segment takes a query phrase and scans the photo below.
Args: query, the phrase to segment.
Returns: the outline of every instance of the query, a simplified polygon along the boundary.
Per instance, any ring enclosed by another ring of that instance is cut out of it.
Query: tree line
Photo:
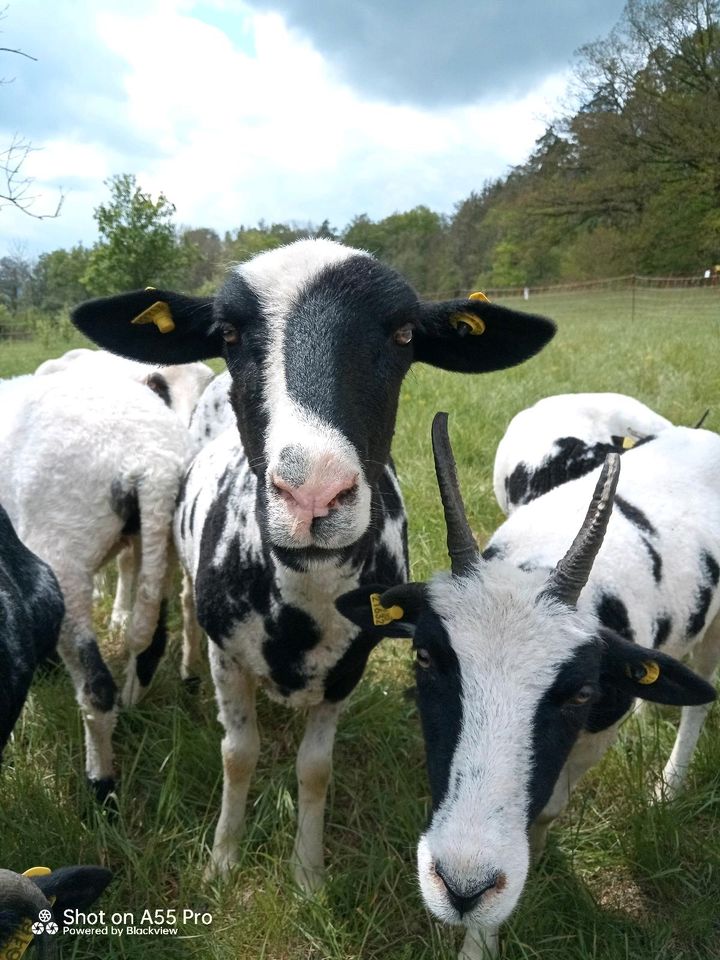
[[[23,310],[60,311],[87,297],[150,285],[174,287],[190,293],[211,293],[228,264],[302,237],[324,235],[370,251],[401,271],[423,294],[463,292],[478,288],[548,284],[632,273],[696,275],[720,262],[720,0],[629,0],[620,20],[608,36],[579,50],[573,80],[573,108],[550,124],[526,161],[503,177],[481,184],[448,215],[420,206],[376,220],[362,213],[340,230],[324,221],[320,226],[262,222],[220,234],[210,227],[180,228],[174,222],[175,206],[161,193],[155,200],[127,173],[108,180],[109,198],[95,210],[99,239],[93,247],[77,246],[41,254],[34,263],[20,254],[0,259],[0,318]]]

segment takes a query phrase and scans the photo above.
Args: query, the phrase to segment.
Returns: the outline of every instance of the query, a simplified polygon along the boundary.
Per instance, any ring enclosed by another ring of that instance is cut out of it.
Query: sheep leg
[[[223,788],[221,812],[216,829],[210,863],[206,873],[207,878],[217,875],[225,876],[231,867],[238,862],[237,843],[244,829],[247,797],[260,749],[260,742],[256,719],[255,693],[256,689],[255,680],[213,643],[210,647],[210,663],[215,689],[219,719],[225,731],[222,743],[223,773]]]
[[[498,926],[484,928],[467,928],[462,947],[458,956],[458,960],[491,960],[499,954]]]
[[[202,631],[197,620],[193,583],[189,574],[183,573],[182,601],[183,635],[181,674],[182,680],[189,689],[193,689],[198,685],[201,659]]]
[[[110,621],[110,629],[123,632],[132,612],[133,601],[140,561],[140,544],[139,537],[134,536],[129,539],[128,545],[120,551],[117,557],[117,567],[118,575],[116,591]]]
[[[332,770],[332,756],[335,736],[341,704],[324,702],[309,709],[305,732],[297,755],[296,768],[298,784],[298,825],[292,860],[295,882],[308,894],[312,894],[321,887],[324,877],[324,850],[323,846],[324,816],[327,792]]]
[[[58,651],[71,677],[84,723],[86,755],[86,772],[89,783],[99,801],[103,802],[115,788],[112,742],[112,735],[117,717],[117,688],[108,668],[101,656],[95,636],[89,626],[92,597],[92,579],[88,578],[83,597],[66,593],[66,602],[70,608],[62,624],[58,646]],[[83,606],[83,598],[86,602],[85,615],[77,619],[73,615],[72,609]]]
[[[655,797],[659,800],[671,800],[675,798],[683,783],[692,759],[693,754],[707,715],[712,704],[682,707],[680,724],[672,752],[663,771],[662,776],[655,789]],[[720,660],[720,613],[710,624],[701,641],[692,649],[688,664],[704,679],[711,681]]]

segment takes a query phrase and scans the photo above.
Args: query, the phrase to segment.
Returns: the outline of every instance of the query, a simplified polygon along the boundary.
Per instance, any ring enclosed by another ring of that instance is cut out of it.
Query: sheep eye
[[[409,323],[404,325],[394,332],[393,339],[396,344],[402,346],[408,345],[413,339],[413,325]]]
[[[416,664],[424,669],[431,667],[431,658],[429,652],[424,648],[418,648],[416,652]]]
[[[567,699],[566,705],[573,706],[579,706],[587,704],[592,699],[594,692],[593,686],[589,684],[584,684],[577,692]]]
[[[233,325],[224,322],[221,326],[221,333],[225,342],[229,344],[234,344],[238,342],[239,338],[239,333]]]

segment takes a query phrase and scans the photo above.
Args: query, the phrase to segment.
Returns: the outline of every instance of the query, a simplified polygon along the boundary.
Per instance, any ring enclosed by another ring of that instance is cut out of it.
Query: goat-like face
[[[401,384],[413,357],[412,338],[419,310],[416,294],[399,276],[370,257],[335,243],[309,245],[295,244],[258,257],[239,268],[216,300],[215,313],[227,339],[227,361],[233,380],[231,396],[245,450],[262,486],[262,499],[269,540],[276,548],[333,550],[350,546],[364,534],[370,523],[372,491],[389,456]]]
[[[542,573],[528,573],[500,560],[478,566],[476,574],[465,578],[437,577],[428,587],[428,606],[419,617],[416,630],[418,704],[423,726],[433,806],[432,819],[418,846],[418,878],[427,907],[439,918],[449,923],[498,924],[510,914],[522,891],[529,865],[528,825],[547,802],[563,764],[587,718],[592,701],[599,694],[600,650],[587,641],[594,629],[575,611],[547,599],[537,599],[546,578]]]

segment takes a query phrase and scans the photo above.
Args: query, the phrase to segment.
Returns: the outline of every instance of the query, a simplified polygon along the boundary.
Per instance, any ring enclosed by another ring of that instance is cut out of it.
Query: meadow
[[[453,960],[461,935],[433,921],[423,909],[415,878],[415,847],[430,808],[416,706],[404,695],[412,680],[411,656],[405,641],[385,641],[373,654],[367,674],[351,699],[339,726],[326,829],[328,881],[320,897],[307,901],[293,886],[288,866],[294,832],[295,752],[302,718],[260,698],[262,752],[252,789],[240,870],[227,884],[204,883],[202,875],[221,799],[220,731],[207,669],[198,694],[188,694],[179,682],[179,616],[174,606],[170,650],[144,703],[120,716],[115,739],[121,782],[118,818],[111,819],[92,805],[83,783],[81,723],[68,680],[61,669],[37,680],[6,756],[0,784],[0,864],[19,871],[38,864],[104,863],[116,876],[100,905],[109,913],[186,907],[213,914],[211,925],[181,925],[176,936],[154,937],[65,937],[63,956],[79,960],[152,957],[180,960]],[[683,795],[671,804],[650,804],[648,789],[671,751],[678,711],[654,710],[624,723],[619,743],[578,787],[569,810],[551,832],[546,857],[532,872],[519,908],[502,933],[506,960],[707,960],[720,954],[720,707],[708,718]],[[447,410],[469,516],[481,544],[502,520],[491,486],[495,448],[513,414],[546,395],[571,391],[618,391],[635,396],[675,422],[692,425],[709,406],[706,427],[720,431],[720,290],[642,292],[632,311],[617,295],[539,295],[523,306],[558,320],[558,337],[539,357],[515,370],[477,377],[448,374],[417,365],[404,386],[394,452],[409,511],[412,578],[421,579],[446,566],[444,534],[429,445],[430,421],[436,409]],[[0,376],[31,372],[40,361],[82,343],[79,338],[68,342],[0,342]],[[97,628],[110,663],[120,671],[124,658],[105,628],[111,608],[109,596],[97,606]]]

